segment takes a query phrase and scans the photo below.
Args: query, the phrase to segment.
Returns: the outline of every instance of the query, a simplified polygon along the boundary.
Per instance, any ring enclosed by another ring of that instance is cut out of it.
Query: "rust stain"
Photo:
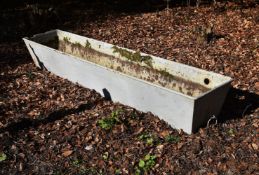
[[[54,40],[44,43],[43,44],[66,53],[76,56],[89,61],[123,73],[137,78],[145,80],[160,86],[180,92],[189,96],[193,96],[194,97],[199,95],[209,90],[208,88],[201,85],[171,74],[164,70],[160,70],[156,69],[151,66],[145,66],[141,65],[138,61],[130,60],[126,60],[99,52],[93,49],[88,41],[84,47],[79,43],[73,43],[66,39],[62,40],[58,40],[56,37]]]

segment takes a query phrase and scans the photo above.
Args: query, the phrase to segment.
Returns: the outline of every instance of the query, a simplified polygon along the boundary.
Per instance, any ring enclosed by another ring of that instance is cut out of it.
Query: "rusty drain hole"
[[[211,81],[207,78],[206,79],[205,77],[204,82],[207,86],[210,82]]]

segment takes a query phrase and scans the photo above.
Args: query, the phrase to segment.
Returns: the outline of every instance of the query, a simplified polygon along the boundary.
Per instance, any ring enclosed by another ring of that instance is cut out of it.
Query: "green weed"
[[[102,157],[104,160],[108,160],[109,156],[109,154],[110,153],[106,152],[102,155]]]
[[[2,162],[6,160],[7,159],[7,155],[4,153],[0,153],[0,162]]]
[[[175,136],[171,135],[168,135],[165,137],[165,141],[171,143],[176,143],[180,141],[180,137]]]
[[[228,131],[228,134],[231,136],[235,136],[235,132],[234,129],[230,128]]]
[[[115,171],[115,175],[119,175],[123,173],[121,171],[120,169],[116,169]]]
[[[83,162],[82,160],[78,159],[72,161],[72,165],[77,166],[75,167],[80,167]]]
[[[155,163],[156,159],[156,157],[157,156],[148,154],[143,158],[145,159],[140,159],[138,163],[138,167],[137,165],[135,173],[136,175],[140,175],[143,172],[147,172],[155,166],[156,162]]]
[[[103,119],[98,120],[98,122],[97,122],[99,126],[103,129],[108,130],[110,130],[115,124],[120,123],[119,116],[121,112],[121,110],[117,110],[113,112],[112,112],[109,117],[101,118]]]
[[[35,75],[30,71],[29,70],[26,74],[26,75],[30,80],[34,79]]]
[[[155,144],[158,140],[157,137],[152,134],[148,133],[145,133],[141,134],[138,138],[146,143],[147,145],[151,145],[151,146]]]

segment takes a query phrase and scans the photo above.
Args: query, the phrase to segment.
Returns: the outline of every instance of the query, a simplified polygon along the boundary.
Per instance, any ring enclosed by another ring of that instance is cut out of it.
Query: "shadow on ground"
[[[90,103],[88,104],[82,104],[78,107],[77,108],[65,109],[60,109],[49,114],[47,116],[35,119],[29,119],[29,117],[22,118],[20,121],[11,123],[7,126],[3,128],[0,128],[0,133],[8,132],[12,134],[18,133],[21,130],[25,130],[31,128],[35,128],[41,125],[43,125],[54,122],[57,120],[59,120],[67,116],[72,114],[76,114],[85,110],[90,110],[93,106],[94,108],[94,104]]]
[[[224,122],[228,120],[241,118],[245,116],[245,115],[249,115],[255,112],[255,110],[259,108],[259,95],[250,92],[237,89],[232,87],[229,91],[224,104],[222,108],[222,111],[218,118],[219,122]]]
[[[149,12],[155,12],[166,8],[167,6],[166,0],[48,0],[50,1],[42,0],[1,0],[0,5],[0,41],[15,40],[19,39],[25,36],[30,36],[33,34],[43,32],[52,29],[59,28],[65,30],[73,30],[82,24],[82,22],[89,23],[97,21],[99,22],[105,20],[110,15],[117,17],[131,14],[131,15]],[[169,1],[169,7],[181,7],[189,5],[191,6],[195,6],[196,1],[175,0],[173,1]],[[245,8],[245,4],[241,4],[240,7]],[[208,1],[211,6],[213,1]],[[222,0],[222,2],[228,2],[228,0]]]
[[[0,41],[10,41],[19,40],[25,36],[30,36],[34,34],[57,28],[65,30],[71,30],[79,26],[83,23],[90,23],[96,21],[100,22],[106,19],[110,15],[115,17],[130,14],[135,14],[160,10],[165,8],[165,2],[162,0],[118,0],[120,1],[112,0],[73,0],[53,0],[49,1],[41,0],[26,0],[22,1],[14,0],[3,0],[0,4],[0,23],[1,21],[0,30],[1,34],[0,37]]]
[[[117,17],[129,14],[143,13],[149,11],[156,11],[165,7],[164,0],[130,0],[132,1],[124,0],[117,1],[113,0],[90,0],[86,1],[82,0],[52,0],[48,1],[42,0],[26,0],[22,1],[18,0],[2,0],[0,3],[0,63],[0,69],[6,66],[16,67],[17,65],[32,62],[29,55],[22,40],[23,37],[29,36],[57,28],[68,31],[73,31],[81,26],[83,24],[89,24],[96,21],[101,22],[111,15],[116,18]]]

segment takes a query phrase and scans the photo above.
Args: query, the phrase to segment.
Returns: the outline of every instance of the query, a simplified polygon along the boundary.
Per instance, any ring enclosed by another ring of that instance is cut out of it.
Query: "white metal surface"
[[[113,45],[89,38],[58,30],[54,30],[48,32],[36,35],[31,38],[24,38],[27,47],[34,61],[37,66],[43,66],[52,73],[88,88],[93,89],[105,96],[107,93],[111,96],[112,100],[131,106],[143,112],[151,112],[167,122],[173,127],[178,129],[182,129],[189,134],[195,131],[213,115],[218,115],[222,106],[230,84],[232,80],[228,77],[182,64],[170,61],[157,57],[152,56],[155,68],[164,68],[172,74],[203,85],[208,87],[210,90],[196,97],[186,95],[143,80],[122,73],[96,64],[40,44],[41,42],[46,41],[56,36],[60,38],[69,37],[71,41],[83,44],[88,40],[91,44],[92,48],[106,54],[118,56],[114,54],[112,49]],[[205,77],[211,81],[208,85],[204,84]]]

